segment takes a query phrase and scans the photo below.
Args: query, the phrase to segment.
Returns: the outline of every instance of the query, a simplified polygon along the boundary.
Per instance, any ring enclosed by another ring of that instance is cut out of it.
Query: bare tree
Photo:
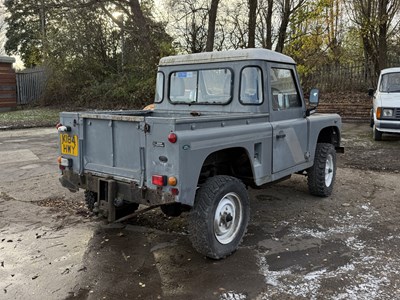
[[[280,0],[281,8],[281,16],[280,14],[281,23],[278,32],[278,39],[275,51],[279,52],[283,52],[286,40],[288,26],[289,26],[290,19],[292,14],[296,12],[307,0]]]
[[[257,11],[257,0],[248,0],[249,11],[248,24],[248,43],[247,47],[250,48],[255,48],[255,37],[256,31]]]
[[[176,0],[169,0],[168,5],[170,10],[171,20],[169,21],[172,32],[176,39],[177,46],[186,52],[193,53],[203,52],[206,48],[207,38],[207,29],[208,11],[207,1],[183,0],[184,1]]]
[[[352,18],[359,30],[362,39],[365,59],[367,63],[372,62],[375,74],[378,75],[379,71],[387,66],[388,54],[388,41],[394,32],[394,30],[398,25],[395,21],[395,17],[400,7],[400,0],[353,0],[351,8]]]
[[[225,26],[227,31],[226,33],[227,37],[226,38],[227,40],[226,47],[232,49],[236,49],[245,48],[248,44],[247,40],[248,38],[248,16],[248,6],[246,2],[239,1],[233,6],[226,9],[224,13],[228,16],[227,22]]]
[[[336,65],[338,64],[341,56],[341,43],[343,32],[343,20],[342,22],[343,14],[343,5],[341,4],[342,0],[330,0],[327,4],[326,14],[327,34],[328,46],[331,51],[332,58]]]
[[[208,20],[209,18],[208,24],[207,39],[205,51],[212,51],[214,47],[215,31],[216,23],[217,13],[219,2],[219,0],[212,0],[208,15]]]
[[[273,25],[272,21],[274,9],[274,0],[260,0],[259,5],[258,14],[259,22],[257,23],[258,39],[263,48],[272,49],[273,41]]]

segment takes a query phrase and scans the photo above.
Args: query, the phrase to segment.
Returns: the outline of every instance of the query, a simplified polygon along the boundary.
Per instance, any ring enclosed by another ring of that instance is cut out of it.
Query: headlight
[[[393,117],[393,109],[383,109],[383,117]]]

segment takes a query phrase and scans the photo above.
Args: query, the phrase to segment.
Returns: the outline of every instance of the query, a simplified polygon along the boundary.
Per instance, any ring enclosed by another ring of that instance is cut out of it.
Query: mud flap
[[[79,189],[80,188],[69,180],[64,177],[60,177],[59,180],[62,186],[68,189],[69,191],[74,193],[78,191]]]
[[[104,212],[102,213],[107,216],[108,222],[114,222],[116,219],[116,209],[114,203],[114,199],[116,198],[117,192],[117,185],[115,181],[113,180],[107,180],[99,179],[99,183],[98,185],[99,189],[97,195],[98,193],[98,202],[100,205],[100,210]]]

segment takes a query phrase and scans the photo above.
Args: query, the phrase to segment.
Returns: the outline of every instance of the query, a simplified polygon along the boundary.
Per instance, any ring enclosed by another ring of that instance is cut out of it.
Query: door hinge
[[[137,125],[137,129],[141,130],[145,133],[149,133],[150,131],[150,125],[147,123],[142,123],[144,124],[139,124]]]
[[[150,132],[150,125],[146,123],[145,122],[143,131],[146,133]]]

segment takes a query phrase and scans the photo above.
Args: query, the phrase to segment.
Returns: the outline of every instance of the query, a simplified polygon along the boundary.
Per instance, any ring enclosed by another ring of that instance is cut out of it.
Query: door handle
[[[279,139],[287,137],[286,136],[286,134],[282,131],[280,132],[278,132],[280,133],[276,135],[276,138]]]

